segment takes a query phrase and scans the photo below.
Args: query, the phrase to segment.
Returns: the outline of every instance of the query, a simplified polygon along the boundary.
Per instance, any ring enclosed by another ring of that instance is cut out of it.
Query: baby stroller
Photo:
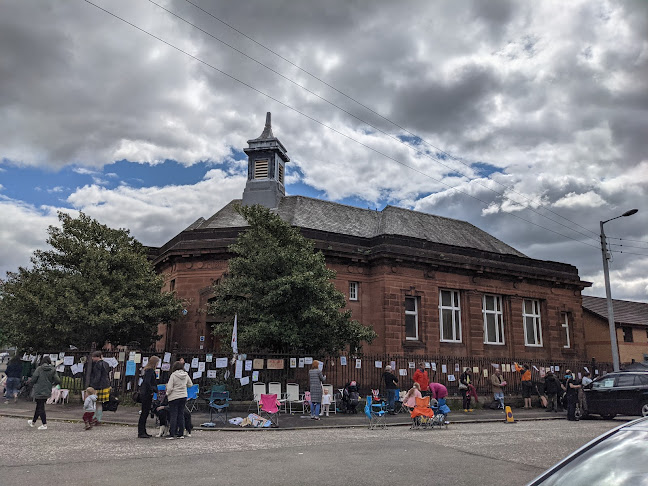
[[[342,391],[342,399],[340,409],[340,413],[357,414],[357,407],[359,403],[359,390],[356,381],[352,381],[345,386]]]
[[[447,404],[445,398],[440,399],[431,401],[430,406],[434,412],[434,416],[432,420],[432,427],[437,426],[440,428],[444,426],[447,428],[448,424],[447,417],[450,412],[450,409]]]

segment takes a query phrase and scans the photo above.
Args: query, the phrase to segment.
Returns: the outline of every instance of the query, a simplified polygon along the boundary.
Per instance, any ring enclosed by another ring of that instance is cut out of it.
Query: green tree
[[[274,213],[259,205],[237,207],[237,211],[247,220],[250,228],[241,233],[230,249],[236,256],[229,260],[229,270],[223,281],[214,286],[215,296],[208,311],[213,315],[230,318],[238,314],[238,350],[287,352],[334,353],[349,346],[353,349],[359,347],[363,341],[370,342],[377,336],[373,329],[351,319],[351,311],[347,309],[344,295],[333,286],[334,272],[326,267],[324,255],[314,249],[314,244]],[[233,321],[214,326],[214,334],[228,344],[232,331]]]
[[[19,268],[18,272],[8,272],[6,280],[0,282],[0,321],[7,341],[22,348],[26,347],[54,349],[73,345],[83,349],[95,341],[100,347],[107,341],[118,345],[135,341],[145,348],[157,341],[157,324],[172,320],[179,315],[183,303],[173,294],[161,291],[164,280],[155,273],[146,255],[146,249],[125,230],[114,230],[81,213],[76,219],[65,213],[58,213],[61,227],[49,226],[47,242],[53,249],[35,251],[31,258],[32,268]]]

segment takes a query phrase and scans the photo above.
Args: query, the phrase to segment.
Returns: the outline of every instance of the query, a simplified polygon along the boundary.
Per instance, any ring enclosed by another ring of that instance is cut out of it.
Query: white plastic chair
[[[285,394],[281,390],[281,382],[270,382],[268,385],[268,394],[272,395],[273,394],[277,395],[277,401],[280,413],[283,409],[284,414],[287,412],[286,405],[286,401]]]
[[[260,404],[261,394],[267,394],[266,385],[265,383],[261,382],[254,382],[253,385],[253,396],[257,406],[257,415],[260,409]]]
[[[295,383],[288,383],[286,386],[286,397],[289,409],[289,413],[293,414],[293,405],[297,406],[301,406],[301,412],[303,415],[306,411],[305,400],[301,397],[299,389],[299,385]],[[298,411],[298,408],[295,408],[295,411]]]
[[[328,390],[328,392],[331,397],[331,403],[330,410],[334,412],[335,413],[337,413],[337,403],[334,392],[334,388],[333,385],[329,384],[323,384],[323,389]]]

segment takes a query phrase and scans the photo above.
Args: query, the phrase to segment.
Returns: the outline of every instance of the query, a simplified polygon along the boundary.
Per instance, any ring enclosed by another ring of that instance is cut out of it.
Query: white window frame
[[[416,336],[412,337],[406,335],[406,340],[417,341],[419,338],[418,307],[418,302],[419,298],[414,296],[405,296],[405,299],[412,299],[414,302],[414,311],[408,311],[405,306],[405,315],[415,315],[415,330]]]
[[[530,347],[543,347],[541,319],[540,301],[536,299],[523,299],[522,308],[523,326],[524,330],[525,346]],[[533,332],[534,330],[533,342],[530,341],[527,329],[527,319],[531,319],[533,322]],[[531,302],[533,313],[529,314],[526,313],[526,302]]]
[[[564,319],[561,326],[564,330],[566,334],[566,344],[562,347],[566,349],[571,348],[570,336],[569,327],[569,314],[567,313],[563,313],[564,317]]]
[[[461,315],[460,300],[460,293],[458,290],[440,289],[439,292],[439,312],[440,334],[440,341],[445,342],[462,343]],[[449,339],[444,336],[444,330],[443,311],[447,310],[451,311],[452,319],[452,326],[453,336]],[[442,296],[444,292],[450,292],[451,296],[451,306],[444,306]]]
[[[359,283],[356,281],[350,281],[349,284],[349,301],[358,301],[359,299]]]
[[[500,295],[484,294],[482,301],[482,308],[484,327],[484,344],[495,345],[505,345],[503,314],[503,305],[502,298]],[[496,339],[499,338],[499,341],[488,342],[487,315],[495,315],[496,335]],[[486,310],[486,298],[494,298],[495,310]]]

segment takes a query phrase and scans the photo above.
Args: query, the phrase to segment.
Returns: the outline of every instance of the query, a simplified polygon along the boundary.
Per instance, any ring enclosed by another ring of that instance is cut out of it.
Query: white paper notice
[[[340,365],[342,366],[346,366],[347,364],[347,357],[345,356],[341,356],[340,359]]]
[[[409,362],[408,364],[408,368],[411,369],[415,369],[416,366],[414,362]]]
[[[199,359],[197,358],[193,358],[191,362],[191,368],[193,368],[197,369],[198,367]]]
[[[450,373],[447,377],[447,380],[450,381],[456,381],[455,375],[451,374]]]
[[[407,376],[407,369],[399,369],[399,375],[402,376]]]
[[[58,366],[57,365],[56,370],[58,372],[64,372],[64,365],[62,364]]]
[[[142,367],[144,367],[148,364],[149,358],[147,357],[143,357],[142,360]]]
[[[185,371],[188,372],[190,371],[190,363],[185,363],[184,366]]]
[[[437,366],[435,362],[432,362],[431,364],[431,368],[433,371],[437,371]]]
[[[382,361],[380,361],[376,360],[375,363],[375,368],[382,368]]]
[[[305,363],[305,359],[303,358],[299,358],[298,365],[299,368],[304,368]]]
[[[66,366],[72,366],[74,363],[74,356],[65,356],[63,357],[64,363],[62,363]]]
[[[391,360],[390,365],[393,371],[397,370],[396,369],[396,361],[392,361]]]
[[[195,371],[197,372],[193,372],[192,379],[194,380],[198,379],[202,377],[202,372],[200,371]]]
[[[305,364],[310,364],[308,365],[312,364],[313,360],[313,358],[311,357],[305,357],[304,360]]]
[[[290,368],[296,368],[297,366],[297,358],[290,358]]]
[[[318,363],[318,368],[320,371],[324,371],[323,370],[324,363],[321,361],[318,362]]]
[[[356,359],[356,369],[361,369],[362,364],[361,363],[362,360],[360,359]]]
[[[198,371],[200,372],[204,372],[205,370],[205,362],[199,362],[198,365]]]
[[[109,358],[104,358],[104,362],[105,361],[113,368],[117,367],[119,363],[117,359],[113,357]]]
[[[259,378],[259,372],[258,370],[254,370],[252,374],[252,380],[255,382],[257,382]]]
[[[236,360],[235,371],[235,378],[239,379],[242,378],[243,367],[243,363],[244,362]]]
[[[251,371],[252,369],[253,361],[251,360],[245,360],[245,371]]]
[[[455,370],[456,372],[460,371],[460,366],[457,362],[455,365]]]
[[[206,354],[206,362],[210,362],[210,364],[213,360],[213,355],[211,354]]]
[[[241,386],[243,386],[248,385],[250,381],[250,377],[248,376],[241,378],[240,381]]]
[[[442,364],[442,373],[445,373],[443,374],[447,373],[447,368],[446,364]]]
[[[216,368],[226,368],[228,365],[228,358],[224,357],[226,358],[216,358]]]
[[[216,370],[207,370],[207,378],[216,378],[217,374]]]
[[[171,353],[169,352],[165,352],[164,355],[163,362],[165,363],[169,363],[171,358]]]

